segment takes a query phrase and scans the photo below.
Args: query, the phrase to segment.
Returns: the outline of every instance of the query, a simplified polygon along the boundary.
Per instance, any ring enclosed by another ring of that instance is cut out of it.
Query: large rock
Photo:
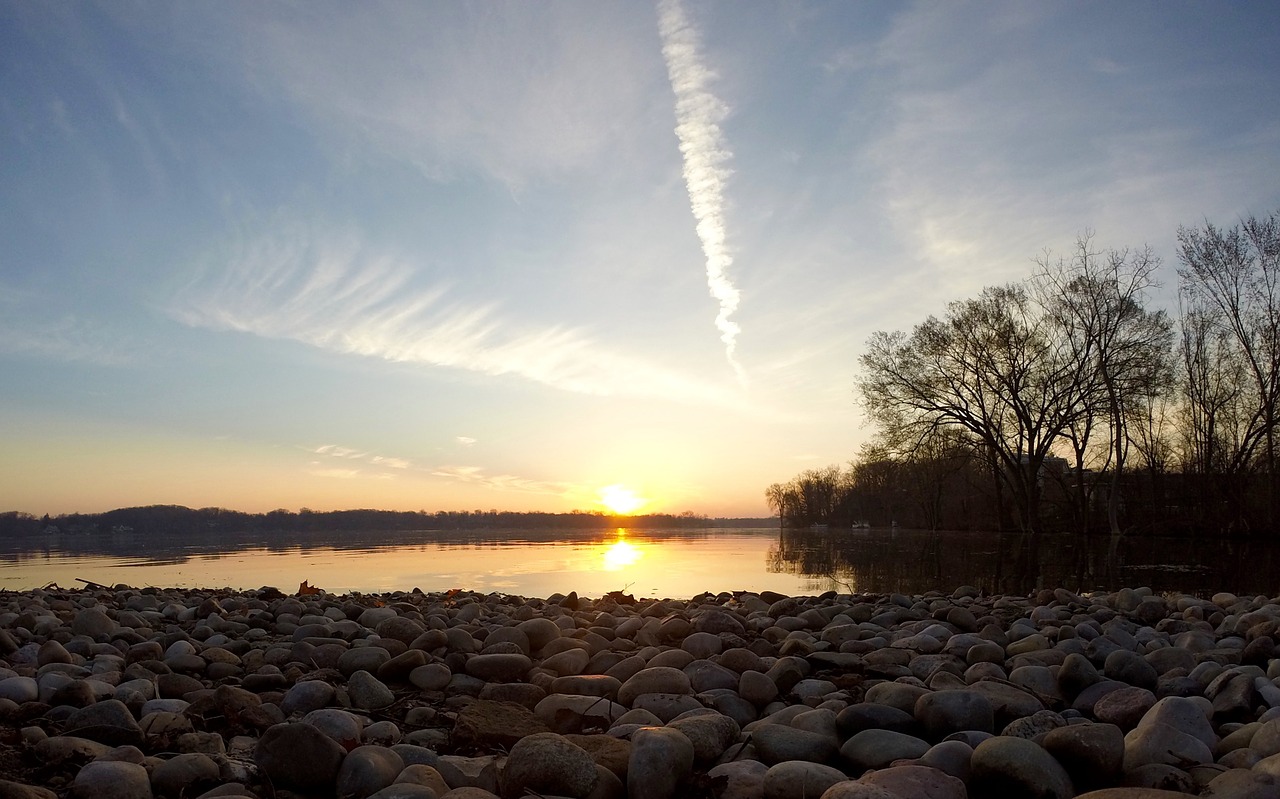
[[[618,703],[630,707],[637,697],[644,694],[671,694],[692,695],[693,691],[689,677],[679,669],[661,666],[642,669],[624,682],[618,692]]]
[[[385,788],[393,783],[404,768],[404,761],[394,750],[385,747],[373,745],[364,745],[351,750],[342,761],[336,780],[336,794],[343,799],[363,799]]]
[[[312,725],[304,723],[284,723],[268,728],[259,739],[254,752],[254,763],[278,786],[309,793],[328,793],[332,791],[346,753],[345,749],[334,740]]]
[[[551,732],[547,725],[525,706],[513,703],[478,700],[466,706],[459,712],[453,728],[453,737],[456,743],[484,748],[500,747],[508,750],[526,736]]]
[[[1069,799],[1076,794],[1071,779],[1061,764],[1041,746],[1027,739],[1003,736],[997,736],[981,742],[975,749],[970,761],[970,785],[979,795],[1026,797],[1030,799]]]
[[[995,716],[991,702],[981,693],[964,690],[948,690],[930,693],[919,697],[914,706],[914,716],[920,723],[929,739],[936,742],[955,732],[974,730],[990,733],[994,731]]]
[[[815,796],[820,796],[830,787],[840,782],[847,780],[847,776],[840,770],[816,763],[800,761],[790,761],[773,765],[765,775],[763,782],[763,799],[810,799]]]
[[[628,765],[627,786],[627,799],[669,799],[674,796],[677,788],[691,773],[694,760],[693,744],[678,730],[659,727],[644,727],[633,733],[631,753]]]
[[[1119,727],[1111,724],[1075,724],[1053,730],[1045,734],[1042,743],[1045,749],[1059,761],[1067,771],[1077,789],[1088,790],[1115,784],[1119,781],[1123,766],[1125,746],[1123,734]]]
[[[596,764],[587,752],[560,735],[548,732],[529,735],[517,742],[511,749],[500,777],[501,795],[506,799],[517,799],[529,792],[581,798],[589,795],[597,783]]]
[[[770,765],[792,760],[799,760],[822,763],[830,761],[837,751],[835,743],[826,735],[775,723],[765,723],[753,728],[751,735],[751,740],[763,762]]]
[[[148,773],[142,765],[128,762],[99,760],[87,764],[79,770],[72,784],[71,795],[77,799],[152,799],[153,794]]]
[[[740,732],[739,725],[731,718],[715,712],[676,719],[665,726],[681,731],[693,744],[696,760],[700,762],[714,761],[720,757],[737,738]]]
[[[857,774],[869,769],[884,768],[896,760],[913,759],[923,756],[930,748],[929,743],[916,737],[889,730],[868,729],[855,734],[840,747],[840,754],[853,768]]]
[[[965,783],[957,778],[936,769],[925,766],[912,765],[890,767],[875,771],[860,778],[862,784],[884,789],[894,796],[903,799],[968,799]]]

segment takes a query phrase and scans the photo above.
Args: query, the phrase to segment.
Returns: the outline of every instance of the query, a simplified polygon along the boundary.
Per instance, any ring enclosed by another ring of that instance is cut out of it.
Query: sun
[[[614,484],[598,489],[599,503],[616,515],[630,515],[648,503],[648,499],[639,496],[631,489],[621,484]]]

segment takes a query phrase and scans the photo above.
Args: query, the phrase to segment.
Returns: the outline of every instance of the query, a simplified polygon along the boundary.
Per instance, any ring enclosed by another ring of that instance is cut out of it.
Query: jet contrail
[[[676,98],[676,130],[683,159],[683,173],[706,262],[707,281],[712,297],[718,301],[720,309],[715,322],[725,346],[727,358],[741,382],[745,384],[745,373],[735,357],[736,340],[741,327],[729,318],[739,307],[740,293],[729,278],[728,271],[733,259],[725,240],[723,186],[729,172],[725,165],[732,155],[723,145],[719,123],[726,115],[727,107],[707,88],[715,75],[700,62],[697,33],[690,23],[679,0],[659,0],[658,13],[663,55]]]

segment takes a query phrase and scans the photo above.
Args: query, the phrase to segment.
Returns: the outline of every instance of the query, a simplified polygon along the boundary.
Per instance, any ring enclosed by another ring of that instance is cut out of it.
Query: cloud
[[[731,156],[723,142],[719,125],[729,110],[709,88],[714,76],[702,62],[698,50],[698,34],[689,21],[679,0],[660,0],[658,10],[663,54],[676,98],[677,135],[684,162],[684,175],[698,234],[706,260],[706,276],[711,295],[720,304],[715,323],[724,344],[727,358],[741,382],[745,382],[745,373],[735,355],[740,326],[730,319],[740,304],[740,294],[728,274],[734,258],[727,244],[723,194],[728,172],[726,165]]]
[[[115,367],[132,366],[140,362],[138,347],[132,338],[95,320],[73,313],[38,315],[32,313],[34,295],[0,286],[0,354]]]
[[[166,310],[173,318],[193,327],[249,333],[260,337],[297,341],[326,351],[436,367],[447,367],[492,376],[511,375],[571,392],[604,396],[619,395],[658,397],[680,401],[739,406],[742,402],[726,390],[602,348],[583,328],[564,325],[534,326],[504,317],[497,301],[475,305],[452,300],[444,283],[423,285],[423,277],[409,260],[365,247],[355,235],[311,234],[307,229],[285,226],[274,236],[252,240],[225,263],[213,263],[173,297]]]
[[[410,469],[414,464],[407,459],[379,455],[336,445],[330,444],[317,447],[310,451],[316,454],[329,456],[340,459],[362,461],[373,466],[398,469]]]
[[[540,481],[507,474],[489,475],[483,467],[470,465],[445,465],[434,468],[430,473],[434,476],[463,483],[479,485],[498,490],[557,496],[561,496],[579,489],[574,484],[562,482]]]
[[[265,6],[239,10],[245,73],[266,97],[283,96],[330,129],[415,167],[432,180],[452,180],[477,172],[518,190],[529,182],[583,169],[600,171],[625,158],[630,149],[645,146],[650,90],[662,78],[641,37],[631,35],[642,9],[579,3],[533,5],[514,3],[380,5],[377,10],[333,5],[318,13]]]
[[[459,444],[463,446],[471,446],[477,443],[477,439],[467,436],[457,436],[455,440]]]

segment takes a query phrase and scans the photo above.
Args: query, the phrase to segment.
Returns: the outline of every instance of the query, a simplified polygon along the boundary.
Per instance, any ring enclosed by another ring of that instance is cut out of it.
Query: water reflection
[[[777,545],[769,552],[770,569],[807,576],[809,591],[924,593],[930,590],[951,590],[960,585],[973,585],[992,593],[1026,594],[1041,588],[1065,587],[1075,591],[1110,590],[1126,586],[1148,586],[1159,592],[1182,592],[1206,595],[1225,590],[1243,594],[1280,594],[1280,544],[1267,540],[1210,540],[1192,537],[1123,536],[1115,541],[1108,536],[1043,535],[1036,537],[1014,533],[903,530],[895,529],[862,530],[781,530]]]
[[[633,566],[643,557],[643,552],[640,547],[628,541],[626,528],[618,528],[615,532],[616,539],[605,546],[602,554],[603,568],[607,571],[621,571]]]
[[[1211,541],[1183,538],[1130,537],[1114,542],[1103,536],[1086,541],[1060,536],[1029,537],[987,533],[902,530],[780,530],[776,527],[688,530],[539,531],[495,530],[331,533],[278,535],[213,533],[164,543],[127,533],[45,536],[36,541],[0,540],[0,589],[28,589],[52,582],[72,588],[78,579],[138,586],[255,588],[270,584],[289,591],[304,579],[331,592],[464,589],[541,596],[572,591],[596,597],[617,589],[641,597],[689,597],[705,591],[770,590],[788,594],[813,594],[825,591],[917,594],[971,584],[992,593],[1026,594],[1038,588],[1063,586],[1076,591],[1146,585],[1158,591],[1182,591],[1206,595],[1223,590],[1244,594],[1280,594],[1280,545],[1263,541]]]

